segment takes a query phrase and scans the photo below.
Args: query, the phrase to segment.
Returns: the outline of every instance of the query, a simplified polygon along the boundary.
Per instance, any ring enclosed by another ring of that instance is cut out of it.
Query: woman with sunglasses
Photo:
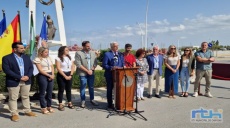
[[[38,57],[35,58],[33,62],[34,62],[39,72],[38,76],[37,74],[37,79],[39,87],[39,97],[41,109],[41,111],[44,115],[45,114],[53,113],[54,111],[52,107],[51,108],[52,98],[52,94],[54,82],[54,70],[53,63],[51,59],[48,54],[49,52],[48,48],[42,47],[41,46],[38,50]]]
[[[75,69],[74,60],[72,59],[71,58],[69,54],[69,50],[67,46],[61,46],[58,51],[58,56],[55,60],[56,67],[58,71],[57,75],[58,93],[58,101],[59,103],[58,110],[63,111],[64,111],[64,105],[62,103],[64,90],[66,90],[66,95],[68,103],[68,108],[73,109],[75,108],[72,103],[71,100],[72,100],[71,97],[72,79],[73,74]]]
[[[181,57],[180,64],[181,62],[180,68],[179,66],[180,79],[182,92],[180,96],[181,97],[188,97],[188,91],[190,84],[190,76],[193,76],[194,74],[195,63],[195,59],[192,52],[190,48],[185,48],[184,51],[184,53]]]
[[[175,46],[174,45],[170,45],[167,53],[165,56],[164,61],[166,67],[165,70],[165,92],[169,93],[169,96],[167,97],[175,99],[176,97],[173,95],[176,93],[178,93],[178,83],[179,71],[178,71],[180,64],[180,59],[181,59],[179,54],[178,54]]]

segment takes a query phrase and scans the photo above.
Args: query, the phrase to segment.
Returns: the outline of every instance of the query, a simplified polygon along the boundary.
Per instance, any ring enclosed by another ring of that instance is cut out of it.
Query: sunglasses
[[[189,50],[183,50],[186,51],[191,51]]]
[[[171,48],[171,50],[175,50],[177,48]]]

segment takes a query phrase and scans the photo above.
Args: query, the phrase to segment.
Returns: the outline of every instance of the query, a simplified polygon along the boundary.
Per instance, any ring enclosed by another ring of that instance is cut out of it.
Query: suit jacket
[[[88,63],[86,55],[84,51],[82,49],[81,51],[77,51],[75,55],[75,63],[77,67],[76,71],[77,75],[84,76],[88,75],[87,74],[87,73],[79,68],[81,66],[86,67],[84,68],[88,69]],[[93,69],[91,68],[96,67],[98,62],[97,59],[95,52],[91,51],[89,51],[90,57],[90,69]]]
[[[155,62],[154,64],[154,59],[153,54],[151,54],[146,57],[149,67],[149,71],[147,73],[148,75],[152,75],[153,73]],[[162,55],[160,54],[158,55],[159,59],[159,71],[158,69],[160,76],[162,76],[162,70],[163,60],[164,60]]]
[[[105,53],[103,59],[102,66],[105,70],[104,76],[107,77],[111,77],[112,79],[112,68],[115,66],[119,67],[123,67],[124,65],[124,58],[122,53],[120,52],[118,52],[118,56],[117,59],[118,57],[118,62],[116,63],[114,59],[115,56],[113,52],[111,51],[109,51]]]
[[[19,66],[15,57],[14,53],[11,53],[11,54],[4,56],[2,60],[2,64],[3,70],[6,75],[6,86],[9,87],[17,87],[19,84],[20,80],[22,76],[21,77]],[[23,60],[24,64],[24,76],[28,76],[29,78],[29,80],[24,83],[27,85],[31,84],[31,78],[33,74],[33,65],[31,60],[29,56],[24,54],[25,55],[22,55]]]

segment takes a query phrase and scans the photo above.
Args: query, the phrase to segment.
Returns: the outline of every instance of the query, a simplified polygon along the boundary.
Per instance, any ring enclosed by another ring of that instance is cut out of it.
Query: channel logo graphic
[[[193,123],[222,123],[223,121],[223,109],[218,109],[216,112],[212,109],[203,109],[202,107],[199,109],[195,109],[191,110],[191,117],[190,121]]]

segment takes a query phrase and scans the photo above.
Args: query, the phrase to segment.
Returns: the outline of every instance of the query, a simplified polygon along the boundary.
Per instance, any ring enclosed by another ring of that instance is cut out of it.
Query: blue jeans
[[[189,87],[190,85],[190,81],[189,83],[190,79],[189,81],[190,77],[189,71],[188,67],[182,67],[180,75],[180,79],[182,92],[188,92]]]
[[[40,104],[41,108],[51,107],[52,99],[52,95],[54,80],[48,80],[48,77],[43,75],[39,73],[37,77],[39,88],[39,96]],[[51,74],[50,72],[49,74]]]
[[[89,92],[90,98],[90,100],[94,100],[94,73],[93,75],[79,76],[80,80],[80,96],[82,101],[85,100],[85,90],[87,83],[88,85]]]

